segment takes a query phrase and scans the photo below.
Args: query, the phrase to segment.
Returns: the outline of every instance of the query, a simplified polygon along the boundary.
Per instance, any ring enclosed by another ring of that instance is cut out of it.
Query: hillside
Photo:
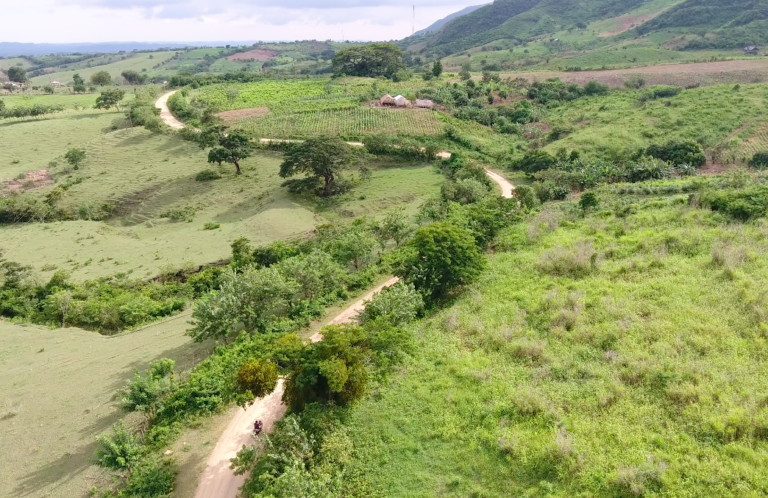
[[[470,6],[463,9],[435,22],[427,28],[417,31],[414,35],[422,35],[436,31],[442,28],[446,25],[453,20],[471,13],[478,9],[483,7],[488,4],[482,5]]]

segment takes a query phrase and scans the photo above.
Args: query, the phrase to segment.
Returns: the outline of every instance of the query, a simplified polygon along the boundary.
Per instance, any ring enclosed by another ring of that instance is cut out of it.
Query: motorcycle
[[[261,421],[256,421],[254,424],[254,434],[258,436],[262,431],[263,429],[263,425]]]

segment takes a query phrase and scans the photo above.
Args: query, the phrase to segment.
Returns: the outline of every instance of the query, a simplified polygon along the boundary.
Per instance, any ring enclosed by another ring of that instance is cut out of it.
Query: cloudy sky
[[[424,28],[433,22],[464,7],[484,2],[480,0],[221,0],[0,0],[0,16],[2,23],[0,42],[52,43],[122,41],[229,41],[319,39],[382,40],[403,38],[411,33],[412,5],[416,2],[416,30]]]

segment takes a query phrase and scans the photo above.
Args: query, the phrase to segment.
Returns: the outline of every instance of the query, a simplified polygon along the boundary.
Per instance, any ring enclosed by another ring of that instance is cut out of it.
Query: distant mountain
[[[54,54],[83,53],[114,53],[122,51],[145,50],[154,50],[162,48],[172,49],[190,47],[214,47],[229,44],[236,46],[253,43],[240,41],[238,42],[120,42],[86,43],[43,44],[27,43],[0,42],[0,57],[7,57],[25,55],[36,56]]]
[[[437,21],[428,27],[424,29],[417,31],[414,36],[422,35],[436,31],[442,28],[449,22],[455,19],[471,13],[488,4],[484,4],[480,5],[467,7],[446,17],[442,19]]]

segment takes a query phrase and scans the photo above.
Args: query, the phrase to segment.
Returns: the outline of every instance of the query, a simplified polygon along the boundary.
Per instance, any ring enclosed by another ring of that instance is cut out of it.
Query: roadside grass
[[[90,82],[90,76],[95,73],[101,71],[105,71],[109,73],[113,79],[117,78],[123,71],[132,70],[142,73],[144,69],[150,77],[164,72],[164,68],[153,69],[154,65],[162,64],[175,55],[176,51],[170,51],[166,52],[159,52],[127,54],[129,56],[124,60],[118,60],[109,64],[80,67],[57,71],[29,79],[35,85],[44,85],[54,80],[66,84],[71,83],[73,74],[78,73],[86,82]]]
[[[654,143],[662,143],[675,138],[698,140],[706,147],[714,147],[726,139],[730,133],[746,122],[763,114],[768,108],[764,85],[742,85],[737,91],[732,84],[709,87],[685,90],[676,97],[650,100],[641,105],[639,97],[650,90],[626,91],[614,92],[605,97],[581,99],[550,110],[546,120],[554,126],[572,131],[565,138],[550,143],[547,147],[551,152],[560,148],[575,149],[590,156],[611,159],[619,157],[625,152]]]
[[[70,147],[80,147],[99,139],[100,135],[110,130],[116,121],[122,121],[122,114],[89,109],[85,111],[66,111],[62,113],[21,121],[0,120],[0,179],[11,179],[24,172],[50,168],[50,162],[55,161],[59,164],[58,168],[64,167],[62,157]],[[64,99],[58,96],[51,99]]]
[[[366,475],[373,495],[419,497],[438,496],[670,496],[761,496],[768,492],[766,428],[768,424],[764,381],[768,371],[764,316],[767,308],[760,291],[767,283],[765,224],[731,225],[714,213],[688,207],[682,198],[635,198],[636,214],[618,219],[609,206],[619,200],[603,197],[607,209],[582,219],[575,210],[550,206],[527,223],[502,234],[485,277],[448,308],[412,326],[418,338],[412,361],[392,380],[351,410],[346,434],[356,443],[351,475]]]
[[[46,223],[31,223],[0,227],[0,244],[9,260],[31,265],[45,277],[60,269],[68,270],[77,280],[127,272],[138,278],[155,276],[165,269],[212,263],[228,257],[232,240],[245,236],[257,245],[308,234],[316,225],[350,216],[374,215],[403,204],[412,212],[427,197],[438,193],[443,177],[430,165],[371,163],[372,177],[341,198],[328,202],[294,196],[280,186],[284,180],[278,176],[281,154],[259,153],[242,162],[244,174],[238,178],[230,165],[218,166],[208,164],[206,152],[176,137],[152,134],[142,129],[126,129],[111,133],[86,145],[86,160],[79,170],[68,172],[63,164],[52,170],[57,183],[81,181],[71,186],[59,203],[60,207],[79,213],[83,220]],[[89,212],[98,212],[106,202],[114,206],[114,217],[105,222],[87,220]],[[196,173],[209,168],[221,171],[222,179],[204,182],[195,181]],[[42,198],[53,188],[54,184],[23,194]],[[219,224],[216,230],[205,230],[208,223]]]
[[[177,316],[130,333],[109,337],[78,329],[50,330],[33,326],[22,326],[0,321],[0,394],[0,438],[3,442],[3,449],[0,453],[0,495],[6,497],[82,496],[93,485],[102,483],[109,478],[101,468],[93,464],[96,437],[125,416],[115,401],[114,394],[131,376],[134,368],[144,371],[152,361],[167,357],[175,360],[179,372],[186,372],[210,353],[211,345],[194,344],[184,333],[188,327],[189,311]],[[138,421],[129,416],[128,423],[132,424]]]

